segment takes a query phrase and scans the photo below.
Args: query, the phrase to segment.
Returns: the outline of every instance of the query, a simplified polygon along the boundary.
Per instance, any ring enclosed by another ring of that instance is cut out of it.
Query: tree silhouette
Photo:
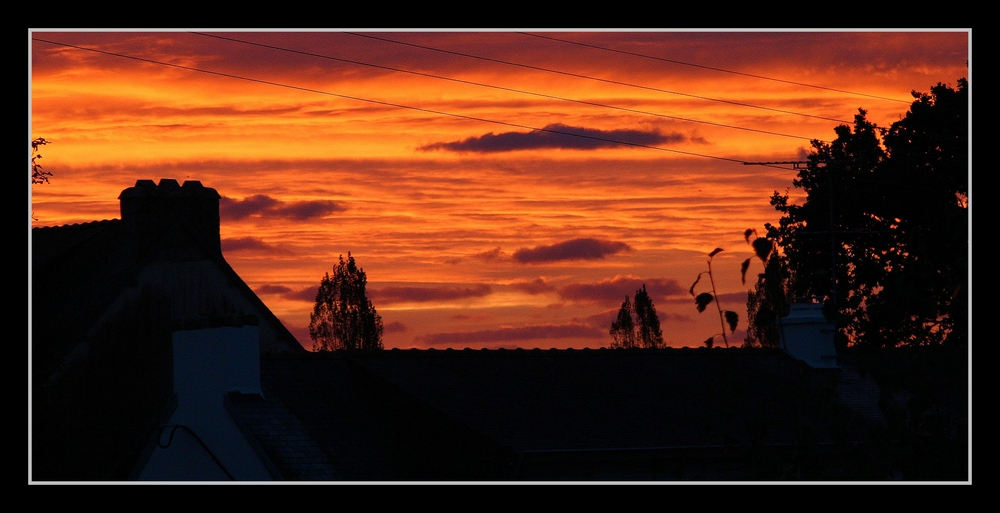
[[[663,345],[663,337],[655,307],[643,284],[641,288],[636,290],[634,302],[626,295],[618,314],[617,318],[612,324],[610,333],[614,341],[610,347],[615,348],[630,348],[634,347],[655,348]]]
[[[612,324],[610,331],[613,341],[610,348],[631,348],[636,346],[636,341],[635,326],[632,315],[633,307],[630,299],[627,294],[618,313],[617,319]]]
[[[641,288],[636,291],[633,306],[635,311],[638,342],[642,347],[649,348],[659,347],[663,345],[663,338],[658,317],[653,303],[647,292],[644,283]]]
[[[382,339],[383,327],[381,318],[366,295],[366,275],[363,269],[357,267],[355,260],[349,252],[346,263],[341,254],[338,264],[333,268],[333,275],[326,273],[317,292],[314,310],[310,316],[309,329],[314,351],[330,351],[340,349],[382,349]]]
[[[759,275],[753,291],[748,292],[747,309],[747,334],[743,346],[752,347],[780,347],[780,335],[777,323],[779,318],[788,315],[789,305],[786,289],[787,275],[786,265],[770,240],[757,236],[756,229],[747,229],[744,233],[745,240],[753,247],[755,255],[763,264],[763,271]],[[749,257],[741,264],[742,283],[746,284],[746,275],[752,263],[753,257]],[[755,235],[754,241],[750,242],[750,235]]]
[[[824,296],[829,315],[838,322],[842,341],[879,346],[934,344],[946,342],[964,343],[967,337],[968,295],[968,152],[968,81],[959,78],[957,90],[939,83],[929,94],[912,93],[915,99],[905,117],[883,130],[867,120],[865,111],[860,109],[852,128],[842,124],[834,129],[838,137],[831,143],[814,142],[807,167],[801,169],[793,185],[806,191],[806,201],[801,205],[789,204],[789,193],[772,195],[771,204],[783,215],[777,227],[769,225],[767,238],[781,246],[788,265],[790,293],[794,296]]]

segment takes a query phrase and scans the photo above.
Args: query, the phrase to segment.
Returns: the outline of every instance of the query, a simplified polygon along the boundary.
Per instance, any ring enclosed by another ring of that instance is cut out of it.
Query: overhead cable
[[[523,35],[555,41],[612,52],[661,61],[671,63],[748,77],[806,87],[866,97],[888,101],[904,103],[909,103],[913,100],[904,100],[817,85],[770,77],[709,66],[691,63],[633,52],[569,40],[527,32],[518,32]]]
[[[347,34],[402,45],[497,63],[539,71],[623,86],[704,100],[781,113],[807,117],[848,124],[852,122],[844,120],[767,107],[734,101],[703,96],[615,80],[596,77],[575,73],[497,59],[482,56],[400,41],[362,33],[344,32]]]
[[[139,57],[33,37],[35,41],[86,51],[143,62],[261,84],[369,103],[404,109],[510,127],[557,134],[611,143],[621,145],[675,153],[690,156],[738,163],[742,163],[742,160],[637,143],[546,128],[541,128],[532,126],[477,117],[365,98],[298,86],[222,72],[215,71]]]
[[[761,129],[757,129],[708,121],[680,117],[640,110],[557,96],[548,94],[529,91],[437,75],[336,57],[255,42],[212,34],[193,32],[192,34],[281,51],[330,60],[408,74],[505,91],[602,108],[606,108],[644,115],[659,117],[681,121],[765,134],[811,141],[815,138]]]

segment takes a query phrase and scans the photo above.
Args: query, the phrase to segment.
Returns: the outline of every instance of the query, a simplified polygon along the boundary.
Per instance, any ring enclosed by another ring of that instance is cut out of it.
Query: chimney
[[[779,319],[780,334],[782,346],[788,354],[806,363],[814,368],[838,368],[834,337],[836,330],[834,323],[827,321],[823,313],[824,303],[811,298],[806,302],[793,302],[790,306],[789,314],[785,317]]]
[[[137,256],[145,253],[170,230],[176,226],[183,225],[210,251],[221,254],[219,204],[220,196],[215,189],[204,187],[200,181],[185,181],[182,187],[176,180],[164,178],[157,185],[151,180],[137,180],[135,186],[125,189],[119,196],[121,212],[121,218],[136,241]]]

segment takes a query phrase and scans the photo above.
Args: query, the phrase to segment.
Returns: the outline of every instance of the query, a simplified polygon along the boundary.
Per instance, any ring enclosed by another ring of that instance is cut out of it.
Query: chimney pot
[[[122,219],[133,234],[138,245],[137,250],[141,253],[146,251],[172,227],[178,224],[184,224],[209,250],[221,253],[219,202],[220,196],[215,189],[204,187],[198,180],[186,181],[183,187],[174,179],[161,178],[158,185],[152,180],[137,180],[135,186],[124,190],[119,196]]]

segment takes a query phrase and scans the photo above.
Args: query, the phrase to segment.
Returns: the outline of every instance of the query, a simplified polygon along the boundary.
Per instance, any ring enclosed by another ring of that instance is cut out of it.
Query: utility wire
[[[890,101],[910,104],[911,100],[904,100],[822,86],[753,74],[686,62],[616,49],[543,35],[524,32],[518,34],[596,49],[655,60],[676,64],[743,76],[793,85],[818,89]]]
[[[117,57],[180,69],[251,82],[352,100],[445,116],[535,131],[559,134],[622,145],[657,150],[691,156],[737,163],[742,163],[742,160],[661,147],[563,131],[489,119],[382,101],[347,95],[249,77],[149,59],[59,42],[33,37],[35,41]]]
[[[156,442],[159,447],[165,449],[170,447],[173,441],[175,433],[179,429],[183,429],[195,438],[195,439],[228,478],[235,481],[236,479],[227,469],[222,462],[197,433],[187,425],[164,425],[159,427],[159,434]],[[171,428],[167,442],[164,444],[161,439],[164,431],[168,428]]]
[[[675,91],[591,76],[547,68],[486,57],[465,53],[399,41],[391,39],[359,33],[345,32],[345,34],[373,39],[391,43],[440,52],[528,69],[618,85],[652,91],[683,96],[698,99],[781,113],[807,117],[847,124],[852,123],[845,120],[790,111],[728,100],[714,98]]]
[[[297,50],[271,45],[206,33],[192,32],[192,34],[281,51],[380,69],[477,86],[580,104],[623,111],[638,114],[647,115],[682,121],[710,125],[725,128],[741,130],[770,135],[807,140],[811,141],[817,139],[808,137],[783,133],[772,131],[680,117],[628,108],[569,98],[466,80],[380,65]]]

